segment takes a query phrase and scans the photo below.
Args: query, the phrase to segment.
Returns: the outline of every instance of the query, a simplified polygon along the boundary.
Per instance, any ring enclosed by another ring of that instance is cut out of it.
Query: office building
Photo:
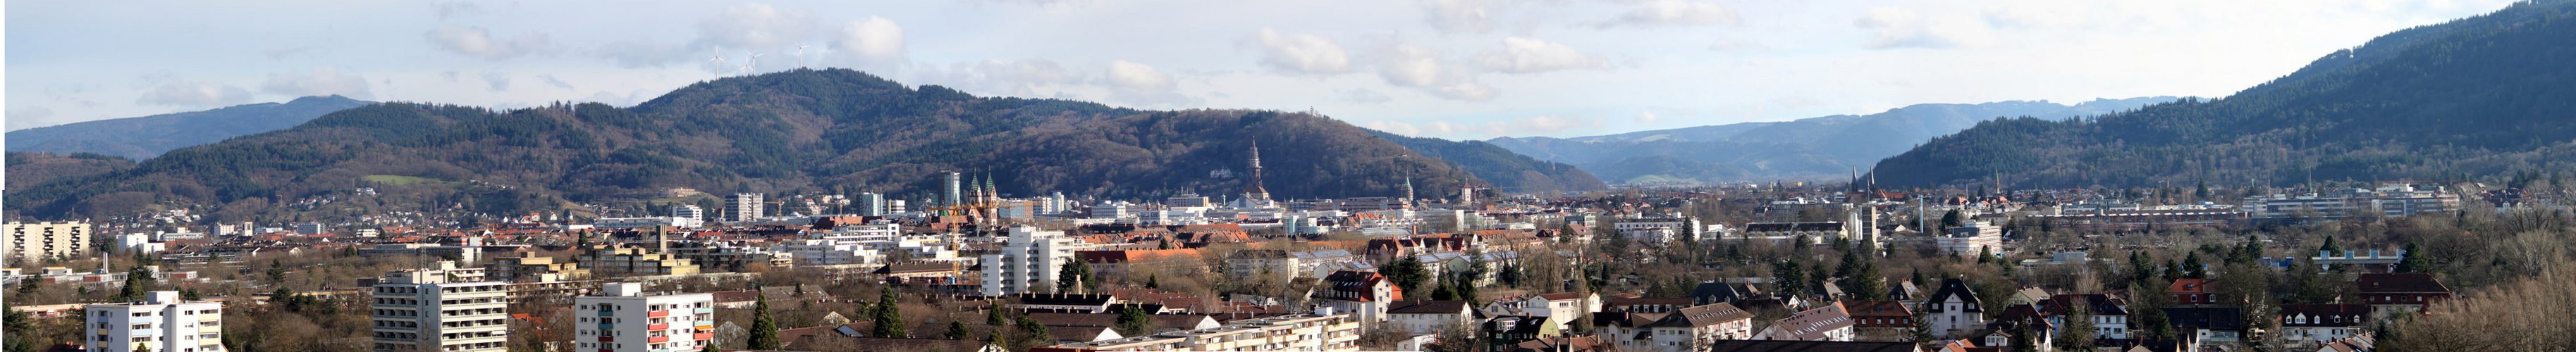
[[[640,283],[610,283],[603,286],[600,295],[575,297],[576,328],[575,351],[631,352],[697,351],[713,343],[715,323],[713,295],[708,293],[648,295]]]
[[[888,211],[885,197],[882,194],[862,192],[854,202],[858,204],[858,208],[854,210],[857,215],[868,216],[884,216]]]
[[[178,352],[221,352],[226,350],[222,345],[222,303],[200,301],[182,301],[178,291],[154,291],[148,293],[142,302],[87,305],[85,309],[87,345],[87,351],[126,352],[142,350]]]

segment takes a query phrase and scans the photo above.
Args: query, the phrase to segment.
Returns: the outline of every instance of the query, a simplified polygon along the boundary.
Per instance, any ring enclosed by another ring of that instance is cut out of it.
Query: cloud
[[[1433,27],[1448,33],[1466,33],[1483,32],[1490,29],[1489,14],[1490,7],[1486,0],[1425,0],[1427,19]]]
[[[905,31],[893,21],[880,17],[872,16],[868,18],[849,22],[837,33],[836,46],[841,50],[846,50],[862,59],[872,61],[894,61],[904,57],[905,43]]]
[[[448,51],[489,60],[503,60],[536,53],[549,52],[553,44],[547,35],[539,33],[528,33],[515,36],[505,41],[493,37],[488,30],[479,27],[461,26],[445,26],[426,32],[423,37]]]
[[[447,19],[456,16],[480,12],[481,8],[476,3],[461,2],[442,2],[433,4],[434,8],[434,12],[439,19]]]
[[[1634,120],[1640,123],[1652,123],[1660,121],[1661,117],[1648,110],[1647,112],[1641,112]]]
[[[189,107],[206,107],[235,105],[247,103],[253,98],[250,91],[238,86],[188,82],[174,79],[170,79],[152,86],[137,100],[137,104],[144,104]],[[12,110],[10,114],[15,115],[18,111]]]
[[[1480,55],[1476,60],[1489,70],[1507,73],[1535,73],[1564,70],[1607,68],[1607,61],[1569,46],[1535,39],[1516,37],[1503,38],[1503,49]]]
[[[461,73],[456,71],[450,70],[448,71],[444,71],[440,73],[441,77],[450,82],[458,82],[461,78]]]
[[[929,78],[922,80],[982,95],[1005,95],[1025,97],[1039,97],[1038,88],[1059,86],[1076,83],[1082,80],[1078,74],[1068,70],[1059,63],[1043,59],[989,59],[971,62],[953,63],[944,68],[922,72]]]
[[[1495,95],[1491,88],[1475,81],[1471,73],[1444,62],[1438,53],[1426,48],[1401,43],[1393,49],[1384,61],[1378,65],[1379,75],[1390,84],[1403,87],[1416,88],[1446,99],[1473,101],[1488,101]]]
[[[335,67],[320,67],[313,70],[308,74],[272,73],[261,86],[262,92],[294,96],[341,95],[358,99],[372,99],[368,83],[363,76],[346,73]]]
[[[1421,136],[1422,129],[1409,123],[1402,122],[1378,120],[1373,120],[1360,123],[1363,127],[1375,130],[1406,136]]]
[[[17,104],[7,107],[5,114],[6,118],[13,121],[29,121],[47,118],[54,115],[53,110],[44,107],[21,104]]]
[[[1107,76],[1110,83],[1119,88],[1145,90],[1169,90],[1174,88],[1173,78],[1151,66],[1124,60],[1115,60],[1108,65]]]
[[[1866,45],[1872,49],[1917,48],[1951,48],[1984,46],[1993,42],[1992,33],[1983,20],[1948,18],[1928,18],[1911,10],[1889,7],[1878,7],[1871,10],[1853,22],[1856,27],[1874,30],[1872,40]]]
[[[272,60],[279,60],[285,57],[310,51],[315,48],[309,47],[296,47],[298,48],[274,49],[265,49],[261,51],[263,55]]]
[[[1357,88],[1341,91],[1338,100],[1344,102],[1358,104],[1378,104],[1392,101],[1392,98],[1382,92],[1365,88]]]
[[[719,13],[702,19],[698,24],[701,41],[724,48],[746,50],[788,48],[797,40],[810,34],[815,25],[810,14],[804,11],[785,10],[763,3],[748,3],[727,8]]]
[[[1768,46],[1758,41],[1723,38],[1714,41],[1707,49],[1717,51],[1732,51],[1745,50],[1766,49]]]
[[[609,60],[623,68],[656,68],[693,59],[704,60],[704,57],[693,57],[691,52],[677,45],[670,45],[639,41],[623,40],[608,43],[593,50],[595,56]]]
[[[576,89],[571,84],[558,78],[551,74],[540,74],[537,77],[549,85],[568,90]]]
[[[511,78],[504,72],[492,71],[484,73],[483,78],[488,86],[490,91],[498,92],[507,90],[511,82]]]
[[[1640,4],[1635,8],[1607,20],[1598,22],[1596,26],[1605,28],[1626,26],[1637,27],[1688,26],[1693,25],[1722,25],[1733,26],[1741,23],[1741,17],[1733,11],[1719,5],[1711,3],[1676,0],[1658,0]]]
[[[1283,71],[1309,73],[1338,73],[1350,70],[1351,61],[1346,51],[1331,39],[1316,35],[1282,33],[1270,28],[1264,28],[1259,31],[1259,40],[1265,54],[1259,63]]]

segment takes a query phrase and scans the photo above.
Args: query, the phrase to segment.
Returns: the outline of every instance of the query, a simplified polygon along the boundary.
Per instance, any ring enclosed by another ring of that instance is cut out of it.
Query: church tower
[[[1270,195],[1262,185],[1262,166],[1260,160],[1257,139],[1252,144],[1250,151],[1249,165],[1250,177],[1244,197],[1253,204],[1267,204],[1271,199]]]

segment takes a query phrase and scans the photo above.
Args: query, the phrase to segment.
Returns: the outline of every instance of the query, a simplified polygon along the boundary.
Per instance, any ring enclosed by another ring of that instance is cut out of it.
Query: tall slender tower
[[[1250,179],[1244,197],[1252,203],[1257,204],[1265,203],[1270,200],[1270,196],[1262,185],[1262,168],[1259,155],[1257,139],[1251,145],[1249,162],[1250,170]]]

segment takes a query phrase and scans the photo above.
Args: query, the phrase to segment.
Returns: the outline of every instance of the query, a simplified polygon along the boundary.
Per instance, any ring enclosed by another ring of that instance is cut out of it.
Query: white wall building
[[[763,195],[756,193],[739,193],[728,197],[725,203],[723,220],[727,222],[738,222],[749,221],[764,217],[765,205],[762,200]]]
[[[1983,253],[1990,255],[2003,255],[2005,250],[2001,248],[2002,236],[2002,228],[1983,221],[1976,221],[1951,229],[1949,234],[1936,238],[1936,244],[1945,255],[1958,256],[1974,256]]]
[[[200,301],[192,302],[181,301],[178,291],[154,291],[148,293],[143,302],[107,304],[93,304],[85,307],[87,322],[84,335],[89,338],[86,344],[88,351],[128,352],[140,349],[171,352],[221,352],[227,350],[221,345],[222,303]]]
[[[593,228],[606,229],[618,229],[649,228],[661,226],[669,226],[677,228],[699,228],[705,226],[702,218],[674,216],[672,217],[605,218],[601,218],[594,221]]]
[[[1009,294],[1046,292],[1056,286],[1055,280],[1059,265],[1071,259],[1075,249],[1074,240],[1064,236],[1061,231],[1042,231],[1030,226],[1015,226],[1010,228],[1010,234],[1003,240],[1000,253],[982,255],[983,277],[983,294],[987,296],[997,296]]]
[[[0,239],[0,258],[0,265],[12,259],[36,264],[51,259],[67,259],[87,256],[90,252],[92,226],[84,222],[42,222],[38,223],[6,223],[5,228],[5,239]]]
[[[610,283],[603,286],[600,295],[576,297],[575,302],[576,329],[575,350],[582,351],[655,352],[660,351],[697,351],[712,343],[715,324],[713,296],[707,293],[646,295],[640,283]]]
[[[374,288],[372,305],[374,351],[506,351],[508,331],[506,306],[508,302],[504,283],[484,280],[483,269],[459,269],[451,262],[442,262],[439,269],[407,270],[387,273]]]

